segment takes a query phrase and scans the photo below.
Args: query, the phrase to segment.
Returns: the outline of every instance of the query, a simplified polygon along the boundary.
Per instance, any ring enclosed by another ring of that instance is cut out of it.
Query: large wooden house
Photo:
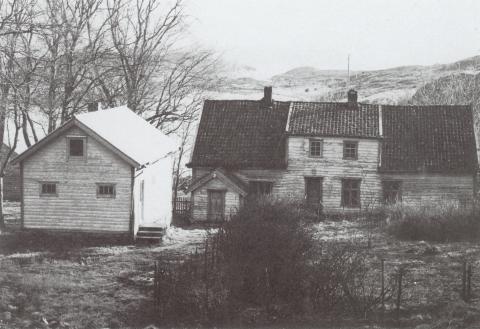
[[[266,87],[263,99],[258,101],[243,100],[205,101],[200,123],[190,163],[193,181],[190,187],[193,219],[197,221],[222,221],[238,210],[246,196],[264,194],[302,199],[307,203],[328,212],[351,212],[385,203],[400,202],[411,205],[454,201],[466,206],[471,205],[475,192],[475,176],[478,164],[471,106],[402,106],[365,104],[357,102],[357,92],[349,90],[347,102],[285,102],[273,101],[271,87]]]
[[[142,235],[149,236],[169,225],[171,220],[172,160],[170,153],[175,148],[170,139],[125,106],[111,109],[94,111],[77,115],[14,159],[20,166],[22,199],[21,216],[23,228],[55,231],[113,233],[134,237]]]

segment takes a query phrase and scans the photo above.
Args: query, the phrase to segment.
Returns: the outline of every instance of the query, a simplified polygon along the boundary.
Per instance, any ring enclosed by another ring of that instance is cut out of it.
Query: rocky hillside
[[[450,85],[446,84],[445,87],[455,85],[456,80],[466,80],[480,72],[480,55],[448,64],[439,64],[428,66],[405,66],[373,71],[355,71],[350,73],[350,83],[347,83],[347,72],[340,70],[321,70],[311,67],[301,67],[273,76],[270,80],[260,81],[247,76],[231,78],[227,78],[223,88],[212,93],[212,97],[219,98],[236,98],[241,99],[250,98],[255,99],[261,97],[263,85],[270,85],[274,86],[274,97],[279,100],[300,100],[311,101],[344,100],[348,88],[358,89],[360,101],[376,103],[387,103],[392,104],[409,103],[412,99],[422,87],[440,81],[436,88],[429,90],[437,92],[445,81],[452,81]]]

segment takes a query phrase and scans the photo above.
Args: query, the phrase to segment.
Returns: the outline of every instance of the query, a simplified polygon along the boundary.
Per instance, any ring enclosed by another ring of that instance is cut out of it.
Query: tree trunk
[[[0,104],[0,148],[3,144],[4,138],[5,125],[8,100],[8,96],[9,88],[4,87],[1,91],[2,94]],[[2,165],[0,176],[0,231],[5,230],[5,225],[3,213],[3,182],[4,168],[6,167]]]
[[[22,112],[22,132],[26,146],[28,147],[32,146],[31,145],[30,139],[28,135],[27,122],[27,118],[25,112]]]
[[[3,173],[0,177],[0,220],[0,232],[4,230],[5,230],[6,227],[4,219],[4,184]]]

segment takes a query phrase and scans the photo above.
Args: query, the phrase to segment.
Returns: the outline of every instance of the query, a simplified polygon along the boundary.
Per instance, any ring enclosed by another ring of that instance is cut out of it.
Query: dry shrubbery
[[[438,242],[463,241],[472,241],[480,239],[480,223],[479,216],[471,209],[459,206],[457,203],[446,202],[441,204],[419,206],[415,207],[411,206],[406,206],[401,204],[392,206],[385,209],[389,223],[386,230],[391,234],[400,239],[409,240],[422,240]]]
[[[368,265],[366,252],[356,245],[335,243],[321,244],[315,240],[307,222],[311,215],[299,202],[271,199],[265,199],[246,206],[233,218],[215,233],[210,235],[206,242],[207,253],[195,254],[168,270],[159,269],[158,290],[161,296],[157,299],[160,321],[171,320],[178,324],[179,319],[189,322],[214,324],[242,322],[269,323],[276,321],[297,319],[305,315],[319,317],[332,316],[345,313],[365,317],[378,308],[381,298],[378,274]],[[394,289],[386,289],[383,295],[387,301]]]

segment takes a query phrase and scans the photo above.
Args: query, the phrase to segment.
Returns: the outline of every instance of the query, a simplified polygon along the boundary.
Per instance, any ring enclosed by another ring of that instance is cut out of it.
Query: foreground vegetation
[[[61,239],[46,245],[45,240],[55,241],[54,237],[44,237],[13,232],[0,236],[0,328],[142,328],[153,323],[160,327],[210,327],[214,325],[225,327],[315,327],[324,328],[415,327],[422,324],[426,328],[476,328],[480,322],[480,303],[477,298],[478,291],[480,248],[477,243],[467,242],[431,243],[397,239],[381,227],[372,227],[368,222],[344,220],[313,222],[300,204],[267,204],[245,209],[237,218],[222,229],[209,231],[173,229],[161,245],[106,245],[106,241],[88,244],[73,244]],[[465,259],[473,264],[472,299],[467,302],[461,299],[462,264]],[[396,281],[400,268],[404,270],[400,309],[396,311],[397,293]],[[381,259],[384,263],[385,279],[384,312],[381,304]],[[308,219],[297,222],[289,220],[289,215]]]
[[[436,242],[463,241],[479,241],[480,237],[480,216],[478,211],[459,206],[457,203],[451,203],[447,202],[440,205],[428,205],[413,207],[398,205],[389,207],[385,209],[385,214],[389,222],[387,229],[389,233],[400,239],[409,240],[422,240]]]

